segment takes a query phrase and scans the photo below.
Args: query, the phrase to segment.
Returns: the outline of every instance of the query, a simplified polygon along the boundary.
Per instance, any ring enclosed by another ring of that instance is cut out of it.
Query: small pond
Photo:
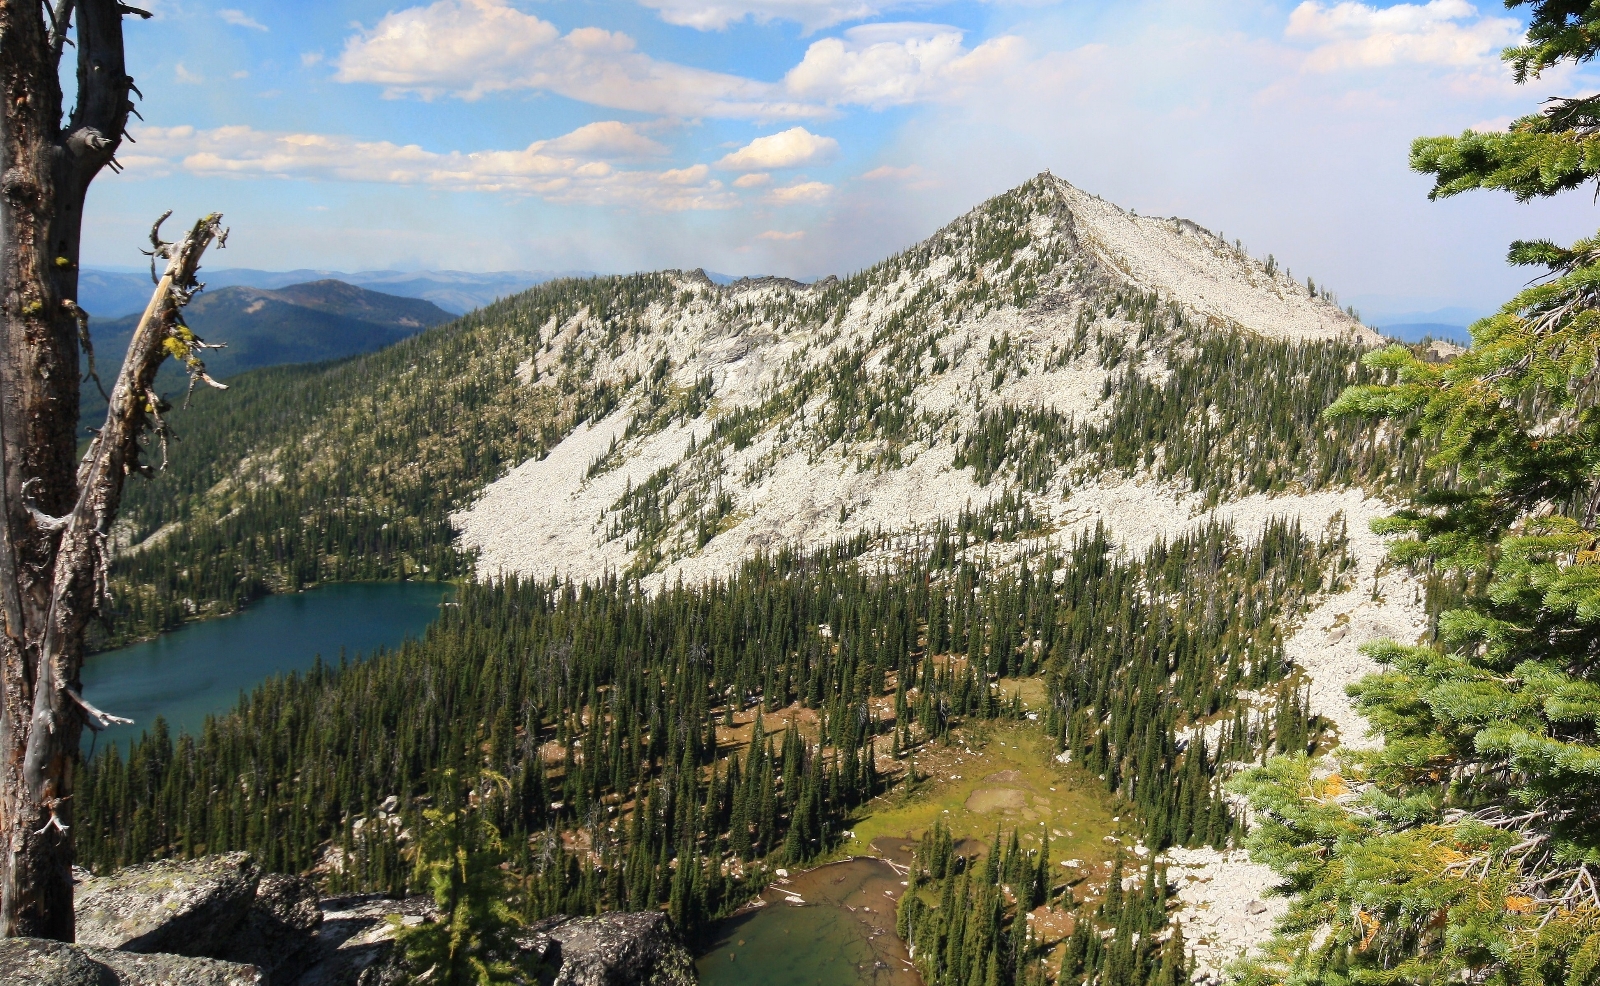
[[[761,895],[763,905],[730,918],[717,929],[715,944],[696,962],[702,986],[923,986],[895,932],[896,903],[902,890],[902,876],[885,861],[862,858],[824,866],[776,883]]]

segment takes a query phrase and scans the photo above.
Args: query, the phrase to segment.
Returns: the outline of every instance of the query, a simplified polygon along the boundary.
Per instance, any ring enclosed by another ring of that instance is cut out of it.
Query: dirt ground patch
[[[969,812],[988,813],[1005,810],[1021,810],[1027,806],[1027,797],[1025,792],[1014,788],[981,788],[972,792],[965,801],[965,807]]]

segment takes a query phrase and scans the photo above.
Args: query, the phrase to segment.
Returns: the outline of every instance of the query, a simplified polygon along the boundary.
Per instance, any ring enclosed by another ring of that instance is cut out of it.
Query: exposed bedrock
[[[318,899],[313,883],[301,877],[262,873],[249,853],[229,853],[187,861],[165,861],[127,868],[105,877],[81,876],[77,889],[77,945],[23,938],[0,939],[0,982],[12,986],[400,986],[407,978],[395,945],[396,928],[436,920],[438,912],[428,897],[393,898],[376,895]],[[552,917],[529,927],[520,941],[545,960],[544,986],[694,986],[693,961],[663,913],[653,911],[578,918]]]

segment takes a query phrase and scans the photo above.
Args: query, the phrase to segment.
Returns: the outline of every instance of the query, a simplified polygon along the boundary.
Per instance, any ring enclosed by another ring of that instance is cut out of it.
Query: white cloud
[[[1381,8],[1358,2],[1341,2],[1329,5],[1307,0],[1292,10],[1285,33],[1286,38],[1316,43],[1307,58],[1306,68],[1321,71],[1413,64],[1459,67],[1481,66],[1498,60],[1499,51],[1517,39],[1521,27],[1515,18],[1482,16],[1468,0],[1430,0],[1425,4],[1403,3]]]
[[[748,173],[740,176],[733,181],[733,186],[741,188],[753,188],[765,186],[771,182],[771,175],[764,173]]]
[[[805,238],[805,231],[797,231],[787,232],[775,230],[768,230],[759,234],[757,238],[762,240],[781,241],[796,241]]]
[[[544,149],[554,152],[590,157],[619,158],[634,158],[655,156],[667,153],[667,148],[641,133],[634,125],[615,121],[600,121],[583,126],[567,134],[547,142]]]
[[[795,127],[780,133],[756,138],[743,147],[725,156],[716,163],[718,167],[730,170],[749,171],[790,168],[826,161],[837,152],[839,145],[835,139],[810,133],[802,127]]]
[[[321,51],[305,52],[301,54],[300,59],[303,66],[307,67],[311,67],[320,63],[324,60],[325,54]]]
[[[872,181],[890,179],[907,179],[919,176],[923,171],[919,165],[913,164],[902,167],[897,167],[886,165],[880,166],[860,175],[859,179]]]
[[[658,11],[664,22],[703,30],[720,30],[747,18],[757,23],[785,20],[799,23],[807,33],[847,21],[869,19],[897,7],[910,6],[913,0],[640,0],[644,5]]]
[[[204,78],[201,76],[188,70],[182,62],[177,62],[174,67],[174,72],[176,80],[180,83],[187,84],[200,84],[204,82]]]
[[[808,181],[789,186],[774,188],[766,195],[765,200],[771,204],[782,205],[803,204],[820,202],[827,198],[834,189],[831,185],[815,181]]]
[[[270,29],[245,13],[236,9],[219,9],[216,14],[220,19],[231,25],[266,32]]]
[[[802,61],[785,75],[785,87],[796,97],[834,104],[857,104],[877,108],[945,97],[986,78],[1023,57],[1025,46],[1020,37],[1000,36],[969,50],[962,45],[964,34],[959,28],[933,24],[895,23],[864,25],[846,31],[843,38],[828,38],[810,45]]]
[[[739,200],[710,175],[707,165],[660,171],[617,169],[598,155],[633,156],[657,146],[622,124],[598,129],[593,124],[552,140],[535,142],[524,149],[438,153],[413,145],[366,141],[337,135],[269,133],[241,125],[202,130],[187,126],[139,128],[137,152],[122,159],[136,174],[182,171],[197,175],[380,183],[421,186],[445,190],[526,194],[557,202],[630,205],[665,211],[732,208]]]
[[[349,39],[338,61],[338,81],[380,84],[390,96],[412,93],[430,99],[449,94],[469,101],[500,90],[540,90],[605,107],[680,116],[745,117],[763,119],[799,118],[825,115],[823,107],[794,101],[781,86],[663,61],[635,51],[631,36],[588,26],[562,34],[555,25],[515,9],[504,0],[440,0],[428,6],[412,7],[388,14],[376,26]]]

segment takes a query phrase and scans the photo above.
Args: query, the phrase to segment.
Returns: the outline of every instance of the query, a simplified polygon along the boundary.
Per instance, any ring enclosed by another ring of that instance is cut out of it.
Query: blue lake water
[[[154,640],[90,656],[81,671],[84,698],[109,713],[134,719],[134,725],[113,727],[99,736],[99,749],[113,742],[124,749],[147,729],[157,715],[164,716],[173,735],[182,730],[198,734],[207,715],[225,713],[266,677],[311,668],[317,656],[336,665],[342,648],[350,660],[422,635],[454,588],[442,583],[393,582],[328,585],[302,593],[264,598],[237,615],[188,625]],[[91,735],[85,730],[85,749]]]

